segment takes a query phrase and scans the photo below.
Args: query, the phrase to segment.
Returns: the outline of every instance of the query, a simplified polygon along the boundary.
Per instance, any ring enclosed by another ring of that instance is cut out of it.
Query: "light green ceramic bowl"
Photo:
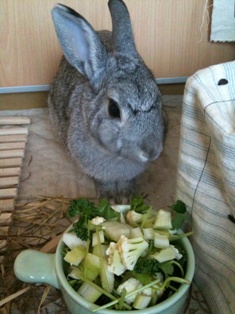
[[[46,283],[52,285],[52,286],[61,290],[64,300],[69,310],[73,314],[91,314],[93,309],[97,306],[88,302],[79,295],[68,283],[63,270],[63,258],[61,253],[63,250],[64,244],[62,240],[60,240],[55,254],[47,254],[32,250],[26,250],[21,252],[17,257],[14,264],[14,270],[16,277],[22,281],[32,283]],[[103,314],[117,314],[118,311],[121,314],[181,314],[183,313],[190,286],[186,284],[182,284],[178,290],[172,296],[156,305],[142,310],[123,311],[109,310],[108,309],[99,311],[96,313]],[[190,242],[186,237],[180,240],[187,253],[188,259],[185,278],[191,282],[194,274],[195,264],[194,254]]]

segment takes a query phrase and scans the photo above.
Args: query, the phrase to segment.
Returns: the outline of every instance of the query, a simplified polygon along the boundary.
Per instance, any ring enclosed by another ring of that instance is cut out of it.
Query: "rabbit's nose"
[[[158,158],[160,154],[162,151],[162,146],[160,147],[156,148],[158,149],[154,149],[147,151],[140,151],[139,157],[142,162],[145,162],[152,161]]]

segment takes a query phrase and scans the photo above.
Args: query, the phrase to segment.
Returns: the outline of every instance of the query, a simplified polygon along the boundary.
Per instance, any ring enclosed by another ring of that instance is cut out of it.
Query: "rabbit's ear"
[[[107,57],[107,52],[105,48],[97,34],[90,24],[79,14],[70,8],[60,4],[57,4],[52,11],[52,15],[57,35],[64,54],[69,63],[77,69],[80,73],[84,75],[90,80],[91,80],[99,76],[100,72],[104,69]]]
[[[135,58],[139,58],[139,56],[135,46],[131,23],[129,13],[127,8],[125,4],[122,0],[109,0],[108,4],[112,19],[112,25],[113,43],[114,51],[118,54],[126,55],[127,56],[131,56]]]

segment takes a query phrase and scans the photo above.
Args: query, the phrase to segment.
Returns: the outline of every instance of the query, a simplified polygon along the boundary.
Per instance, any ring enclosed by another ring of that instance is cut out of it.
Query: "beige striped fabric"
[[[187,80],[183,101],[183,108],[181,126],[181,133],[178,164],[176,198],[186,203],[193,232],[192,242],[196,258],[196,265],[195,280],[206,300],[210,309],[213,314],[230,314],[235,313],[235,194],[235,62],[230,62],[206,68],[197,72]]]

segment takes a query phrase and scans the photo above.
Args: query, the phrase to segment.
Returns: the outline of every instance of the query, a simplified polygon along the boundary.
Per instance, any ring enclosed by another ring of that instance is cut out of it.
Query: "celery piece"
[[[172,229],[172,226],[171,213],[165,210],[160,209],[157,213],[156,219],[154,223],[154,229]]]
[[[119,239],[121,235],[125,235],[127,237],[131,236],[130,235],[130,231],[132,228],[130,225],[118,222],[119,221],[106,221],[102,223],[102,225],[103,229],[106,236],[113,241],[117,242]]]
[[[80,247],[74,247],[70,252],[69,250],[63,259],[71,265],[73,265],[78,266],[85,257],[86,255],[86,248],[83,246],[78,246]]]
[[[80,280],[83,280],[83,273],[81,269],[79,267],[75,266],[70,266],[70,270],[71,270],[69,274],[68,275],[69,278]]]
[[[102,288],[108,292],[112,292],[112,291],[114,287],[114,278],[115,280],[114,274],[109,271],[108,268],[108,264],[106,260],[103,260],[102,263],[100,271],[100,275],[101,283]]]
[[[169,247],[170,244],[169,241],[168,237],[165,235],[160,234],[156,232],[154,232],[154,247],[159,248],[165,248]]]
[[[141,227],[137,227],[130,230],[130,238],[133,238],[144,237],[142,232],[140,228]]]
[[[100,243],[104,243],[105,240],[104,236],[104,232],[105,231],[102,230],[98,231],[98,236],[97,233],[93,233],[92,238],[92,245],[93,247],[97,245],[99,242],[100,240]],[[99,235],[99,239],[98,241],[98,237]]]
[[[176,258],[176,252],[173,246],[168,246],[170,247],[166,248],[163,249],[159,252],[154,253],[151,257],[156,259],[159,263],[162,263],[167,261],[172,260]]]
[[[91,253],[88,253],[82,263],[83,267],[84,267],[84,271],[85,279],[88,279],[92,281],[99,275],[100,271],[100,257]]]
[[[97,245],[93,247],[92,252],[92,254],[99,256],[100,256],[99,251],[101,248],[102,256],[105,257],[106,257],[106,251],[108,247],[108,245],[103,245],[105,244],[99,245],[97,243]]]
[[[102,294],[102,292],[97,290],[94,286],[92,286],[88,283],[84,282],[79,288],[77,292],[86,300],[89,302],[94,303]]]
[[[153,228],[143,228],[142,231],[143,229],[144,239],[146,240],[150,240],[154,239],[154,232]]]
[[[147,308],[151,300],[151,296],[140,294],[138,294],[133,304],[133,308],[138,309],[142,309]]]

